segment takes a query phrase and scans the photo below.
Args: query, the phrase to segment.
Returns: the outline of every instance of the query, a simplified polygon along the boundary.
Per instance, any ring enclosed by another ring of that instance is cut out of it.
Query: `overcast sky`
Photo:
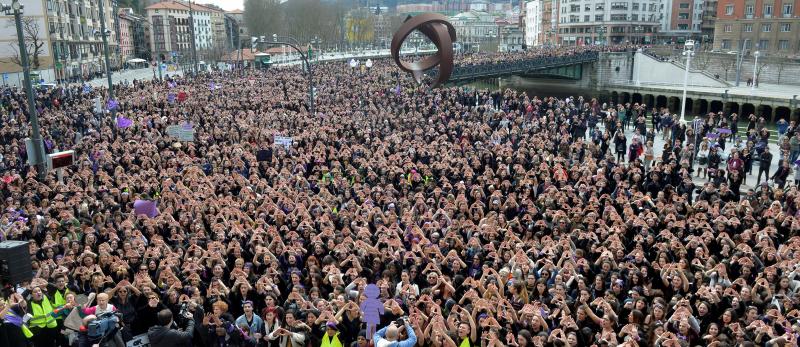
[[[219,6],[225,10],[233,10],[238,9],[243,10],[244,8],[243,4],[245,0],[199,0],[195,2],[202,4],[205,3],[211,3]]]

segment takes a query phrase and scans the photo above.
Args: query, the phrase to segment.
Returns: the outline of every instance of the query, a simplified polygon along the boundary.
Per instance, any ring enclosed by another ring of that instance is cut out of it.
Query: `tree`
[[[40,56],[44,54],[44,47],[46,43],[41,35],[41,30],[36,18],[30,17],[22,17],[21,19],[25,44],[29,62],[32,69],[37,70],[40,68]],[[22,63],[19,52],[19,44],[15,37],[14,41],[8,43],[14,53],[9,59],[13,63],[22,66]],[[12,29],[16,34],[16,24],[14,18],[12,17],[7,20],[6,27]]]
[[[270,36],[276,33],[282,33],[283,14],[280,2],[280,0],[245,0],[244,5],[244,22],[251,35],[256,36]]]
[[[760,61],[756,67],[756,76],[754,76],[753,84],[754,82],[757,87],[759,84],[759,76],[761,76],[762,70],[766,70],[768,68],[768,64],[769,64],[766,58],[765,58]]]
[[[788,60],[788,58],[784,57],[779,57],[775,59],[774,65],[777,71],[777,79],[776,83],[780,85],[781,81],[782,74],[787,66]]]
[[[724,70],[725,74],[725,78],[724,78],[727,82],[728,78],[728,72],[732,70],[736,67],[736,61],[732,59],[722,59],[720,67]]]

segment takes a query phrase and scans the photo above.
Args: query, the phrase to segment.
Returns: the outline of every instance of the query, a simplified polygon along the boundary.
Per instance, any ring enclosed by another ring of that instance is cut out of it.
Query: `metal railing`
[[[598,52],[588,52],[569,56],[551,57],[543,57],[513,62],[501,63],[490,63],[467,66],[456,66],[450,78],[450,81],[465,80],[488,77],[493,77],[523,73],[531,71],[553,68],[557,67],[573,65],[597,61],[599,57]],[[437,74],[439,69],[432,69],[431,74]]]

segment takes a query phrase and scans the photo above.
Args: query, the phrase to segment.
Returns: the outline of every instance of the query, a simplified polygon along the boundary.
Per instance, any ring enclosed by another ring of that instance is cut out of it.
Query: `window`
[[[689,18],[689,13],[679,13],[678,18],[678,19],[683,20],[688,20]]]
[[[600,10],[600,11],[604,10],[604,4],[602,3],[598,3],[595,8],[596,10]]]
[[[639,3],[633,3],[632,6],[632,10],[639,10]]]
[[[614,10],[627,10],[628,8],[628,3],[626,2],[615,2],[611,3],[611,9]]]
[[[678,30],[687,30],[689,29],[688,24],[678,24]]]
[[[750,16],[747,18],[752,18],[754,11],[754,6],[752,5],[746,5],[745,8],[745,15]]]
[[[768,18],[771,17],[773,10],[773,5],[771,4],[765,4],[764,7],[763,12],[764,18]]]
[[[631,20],[634,21],[638,21],[639,19],[639,18],[638,14],[634,14],[636,13],[632,14],[632,16]]]
[[[769,48],[769,40],[760,40],[758,44],[758,49],[763,50],[768,50]]]
[[[725,14],[728,15],[733,15],[734,11],[734,5],[727,5],[725,8]]]
[[[584,22],[589,22],[590,20],[590,15],[585,15],[584,18]]]
[[[781,32],[790,32],[791,30],[791,24],[789,23],[782,23],[781,26]]]
[[[748,40],[750,39],[744,41],[744,49],[751,49],[752,47],[752,40]]]
[[[753,28],[753,25],[751,24],[744,24],[743,27],[743,31],[746,32],[752,32]]]
[[[596,15],[595,16],[595,21],[603,21],[604,19],[604,15],[600,14]]]
[[[782,51],[786,51],[789,50],[789,41],[787,40],[779,40],[778,46],[778,50]]]
[[[680,5],[679,3],[679,8],[684,9],[688,9],[690,6],[690,4],[688,3],[681,3]]]
[[[627,20],[627,15],[625,14],[613,14],[610,16],[610,20],[613,21],[622,21]]]
[[[731,41],[727,39],[723,39],[722,42],[722,49],[730,49],[731,47]]]
[[[767,23],[769,24],[762,24],[762,32],[771,32],[771,24]]]
[[[731,24],[728,24],[724,25],[724,32],[732,32],[732,26]]]
[[[782,7],[782,13],[783,17],[791,17],[793,13],[793,4],[783,4]]]

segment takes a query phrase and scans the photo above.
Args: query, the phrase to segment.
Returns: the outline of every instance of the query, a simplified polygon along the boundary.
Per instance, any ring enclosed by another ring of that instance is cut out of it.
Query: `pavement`
[[[771,141],[768,143],[769,151],[773,154],[773,158],[769,174],[772,176],[779,166],[780,160],[778,146]],[[741,186],[741,191],[744,192],[748,189],[755,188],[758,171],[758,163],[753,163],[753,175],[746,175],[745,183]],[[654,142],[654,156],[657,158],[662,155],[665,142],[662,138],[662,133],[657,133]],[[726,150],[722,152],[722,161],[720,168],[724,169],[727,165],[727,160],[733,148],[736,148],[732,142],[727,142],[726,146]],[[708,181],[708,179],[703,179],[699,177],[693,177],[693,182],[699,186]],[[635,130],[629,127],[625,132],[627,138],[631,139]],[[787,182],[787,186],[794,178],[794,173],[791,173]],[[649,130],[651,124],[648,119],[647,125]],[[739,149],[743,148],[745,143],[741,143]],[[697,161],[693,165],[696,171],[697,165]],[[764,182],[764,178],[762,175],[762,182]],[[776,134],[770,137],[776,137]],[[770,185],[773,183],[770,180]]]

